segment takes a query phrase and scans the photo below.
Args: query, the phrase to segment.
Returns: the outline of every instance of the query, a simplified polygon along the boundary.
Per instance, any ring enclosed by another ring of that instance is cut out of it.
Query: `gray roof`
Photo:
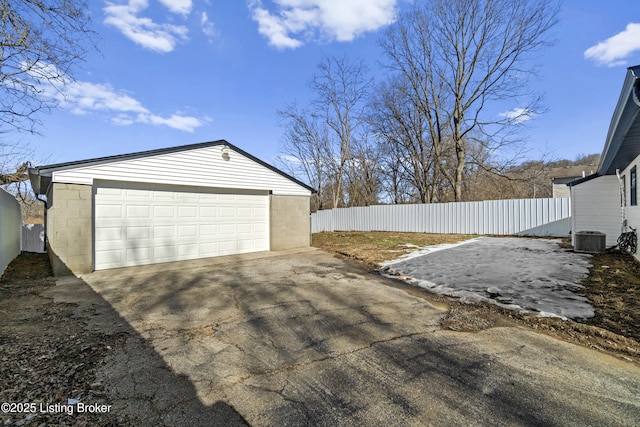
[[[611,175],[616,173],[616,168],[621,171],[629,165],[640,153],[640,65],[628,68],[627,73],[617,105],[612,118],[605,145],[598,168],[598,175]]]
[[[53,172],[87,166],[109,163],[118,161],[135,159],[158,155],[178,152],[214,146],[225,145],[244,156],[277,173],[303,187],[314,193],[316,192],[313,188],[273,166],[259,159],[231,144],[224,140],[215,141],[186,145],[118,155],[75,161],[34,167],[29,169],[29,176],[33,191],[37,194],[44,194],[51,182]]]

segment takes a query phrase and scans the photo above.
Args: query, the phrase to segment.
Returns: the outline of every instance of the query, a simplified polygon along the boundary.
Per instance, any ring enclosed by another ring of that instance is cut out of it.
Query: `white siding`
[[[608,247],[617,245],[617,239],[621,231],[621,215],[619,181],[615,175],[608,175],[595,178],[572,187],[571,203],[572,203],[573,220],[572,231],[576,232],[585,231],[598,231],[606,234],[606,243]],[[627,178],[627,187],[629,182]]]
[[[214,146],[135,159],[116,161],[103,164],[75,168],[53,173],[52,182],[83,184],[92,185],[94,179],[118,181],[129,181],[150,183],[240,189],[269,190],[278,195],[310,195],[310,191],[268,168],[230,149],[229,160],[223,160],[221,152],[222,146]]]
[[[631,185],[631,180],[630,171],[632,167],[636,166],[638,172],[640,173],[640,156],[637,156],[627,167],[622,173],[625,178],[625,184],[626,193],[625,197],[626,201],[625,214],[629,226],[640,231],[640,204],[635,206],[630,206],[631,198],[630,199]],[[640,187],[637,189],[638,203],[640,203]],[[640,185],[640,174],[637,177],[637,185]],[[638,258],[640,254],[636,254]]]
[[[7,266],[15,257],[19,255],[21,248],[21,231],[22,223],[21,212],[19,204],[15,197],[0,187],[0,277]]]

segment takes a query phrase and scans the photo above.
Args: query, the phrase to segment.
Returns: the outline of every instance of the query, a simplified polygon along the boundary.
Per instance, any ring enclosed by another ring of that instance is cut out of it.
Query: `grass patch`
[[[375,267],[381,262],[394,259],[419,247],[458,242],[476,237],[472,235],[389,232],[321,232],[312,235],[313,246],[328,251],[338,253],[353,259],[370,267]]]
[[[584,292],[594,307],[595,317],[585,320],[584,323],[596,325],[615,333],[640,341],[640,262],[630,255],[618,252],[613,252],[593,256],[593,266],[588,277],[584,282],[585,288]]]

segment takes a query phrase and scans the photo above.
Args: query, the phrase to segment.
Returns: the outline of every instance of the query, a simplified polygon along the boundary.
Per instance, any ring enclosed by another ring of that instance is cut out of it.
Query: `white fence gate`
[[[43,253],[45,252],[45,233],[44,224],[24,224],[22,227],[22,251],[28,252]]]
[[[379,205],[364,207],[341,208],[316,212],[311,215],[311,223],[312,233],[327,231],[386,231],[455,234],[544,236],[564,237],[569,235],[571,223],[570,198],[541,198],[539,199],[521,199],[429,204]]]
[[[21,226],[22,222],[20,206],[18,202],[13,195],[0,188],[0,274],[1,276],[7,266],[15,257],[19,255],[21,248]]]

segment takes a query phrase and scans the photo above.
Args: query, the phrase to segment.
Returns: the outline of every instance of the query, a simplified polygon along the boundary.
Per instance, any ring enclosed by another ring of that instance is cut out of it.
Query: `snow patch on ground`
[[[401,278],[436,293],[458,297],[465,302],[488,302],[505,308],[547,317],[574,318],[586,318],[594,316],[594,312],[586,297],[578,294],[583,287],[577,283],[587,277],[590,265],[591,256],[560,248],[559,239],[500,238],[483,237],[458,243],[422,248],[393,261],[383,263],[382,273],[390,277]]]

